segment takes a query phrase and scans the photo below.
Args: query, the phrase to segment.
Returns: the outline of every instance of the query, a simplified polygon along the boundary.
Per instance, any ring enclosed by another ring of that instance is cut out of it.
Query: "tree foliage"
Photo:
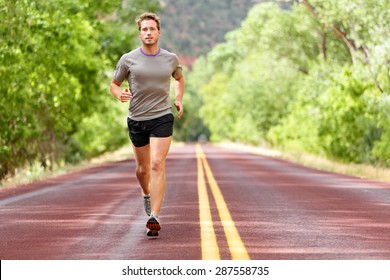
[[[120,54],[130,49],[133,39],[121,37],[125,18],[133,23],[136,14],[143,10],[146,4],[142,1],[127,1],[128,8],[120,6],[122,1],[102,1],[70,0],[54,1],[0,0],[0,86],[1,97],[0,110],[0,127],[1,131],[0,146],[0,178],[13,173],[17,168],[39,161],[45,167],[50,167],[65,160],[74,161],[85,156],[91,156],[116,147],[126,141],[126,134],[118,137],[116,132],[119,126],[117,116],[120,109],[109,96],[107,88],[110,78],[106,71],[114,67],[114,62]],[[150,1],[148,7],[158,9],[157,1]],[[124,32],[125,36],[135,35],[134,28],[128,32]],[[85,133],[88,129],[88,138]]]
[[[259,4],[252,8],[239,28],[227,34],[225,42],[218,45],[205,57],[203,64],[208,65],[205,84],[197,90],[203,101],[201,115],[210,130],[212,140],[223,140],[242,141],[255,144],[265,141],[279,148],[296,149],[325,155],[331,158],[349,162],[359,162],[389,164],[390,153],[389,146],[389,58],[389,2],[384,0],[376,1],[344,0],[321,1],[317,0],[292,2],[291,9],[282,9],[275,3]],[[195,73],[206,69],[194,69]]]

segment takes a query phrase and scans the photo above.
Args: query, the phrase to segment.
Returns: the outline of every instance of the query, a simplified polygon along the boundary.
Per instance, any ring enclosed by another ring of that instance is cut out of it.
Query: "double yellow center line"
[[[198,144],[196,147],[197,160],[198,176],[199,211],[200,217],[202,255],[202,259],[215,260],[220,260],[220,253],[214,229],[214,226],[210,209],[210,204],[207,187],[205,179],[205,174],[217,207],[221,223],[223,227],[231,255],[233,260],[249,260],[250,258],[232,219],[228,208],[218,185],[212,173],[201,146]]]

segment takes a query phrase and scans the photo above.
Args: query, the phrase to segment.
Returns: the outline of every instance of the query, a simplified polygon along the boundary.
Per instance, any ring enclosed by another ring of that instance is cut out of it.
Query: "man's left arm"
[[[185,82],[184,75],[181,75],[179,78],[175,79],[174,85],[175,95],[175,100],[174,105],[178,111],[178,119],[180,119],[184,111],[184,107],[183,106],[182,101],[184,94],[185,86]]]

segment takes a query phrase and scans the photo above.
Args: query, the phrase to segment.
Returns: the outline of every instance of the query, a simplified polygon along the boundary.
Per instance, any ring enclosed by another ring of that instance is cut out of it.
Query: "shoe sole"
[[[147,222],[146,227],[148,228],[147,235],[148,236],[158,236],[159,233],[158,232],[160,231],[161,227],[158,221],[153,217],[151,217]]]
[[[159,232],[158,231],[154,231],[149,229],[147,231],[147,236],[151,237],[155,237],[159,236]]]

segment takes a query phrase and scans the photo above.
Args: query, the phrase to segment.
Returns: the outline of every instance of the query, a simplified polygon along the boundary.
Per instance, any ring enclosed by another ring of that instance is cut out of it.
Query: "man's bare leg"
[[[151,166],[150,171],[150,188],[151,198],[152,214],[159,215],[163,200],[165,192],[166,185],[165,170],[165,161],[170,147],[171,141],[171,137],[157,138],[159,137],[150,137],[150,162]]]
[[[135,156],[137,166],[136,167],[136,176],[139,182],[143,192],[143,194],[150,194],[150,161],[151,163],[150,154],[150,146],[149,144],[142,147],[136,147],[133,145],[134,156]]]

